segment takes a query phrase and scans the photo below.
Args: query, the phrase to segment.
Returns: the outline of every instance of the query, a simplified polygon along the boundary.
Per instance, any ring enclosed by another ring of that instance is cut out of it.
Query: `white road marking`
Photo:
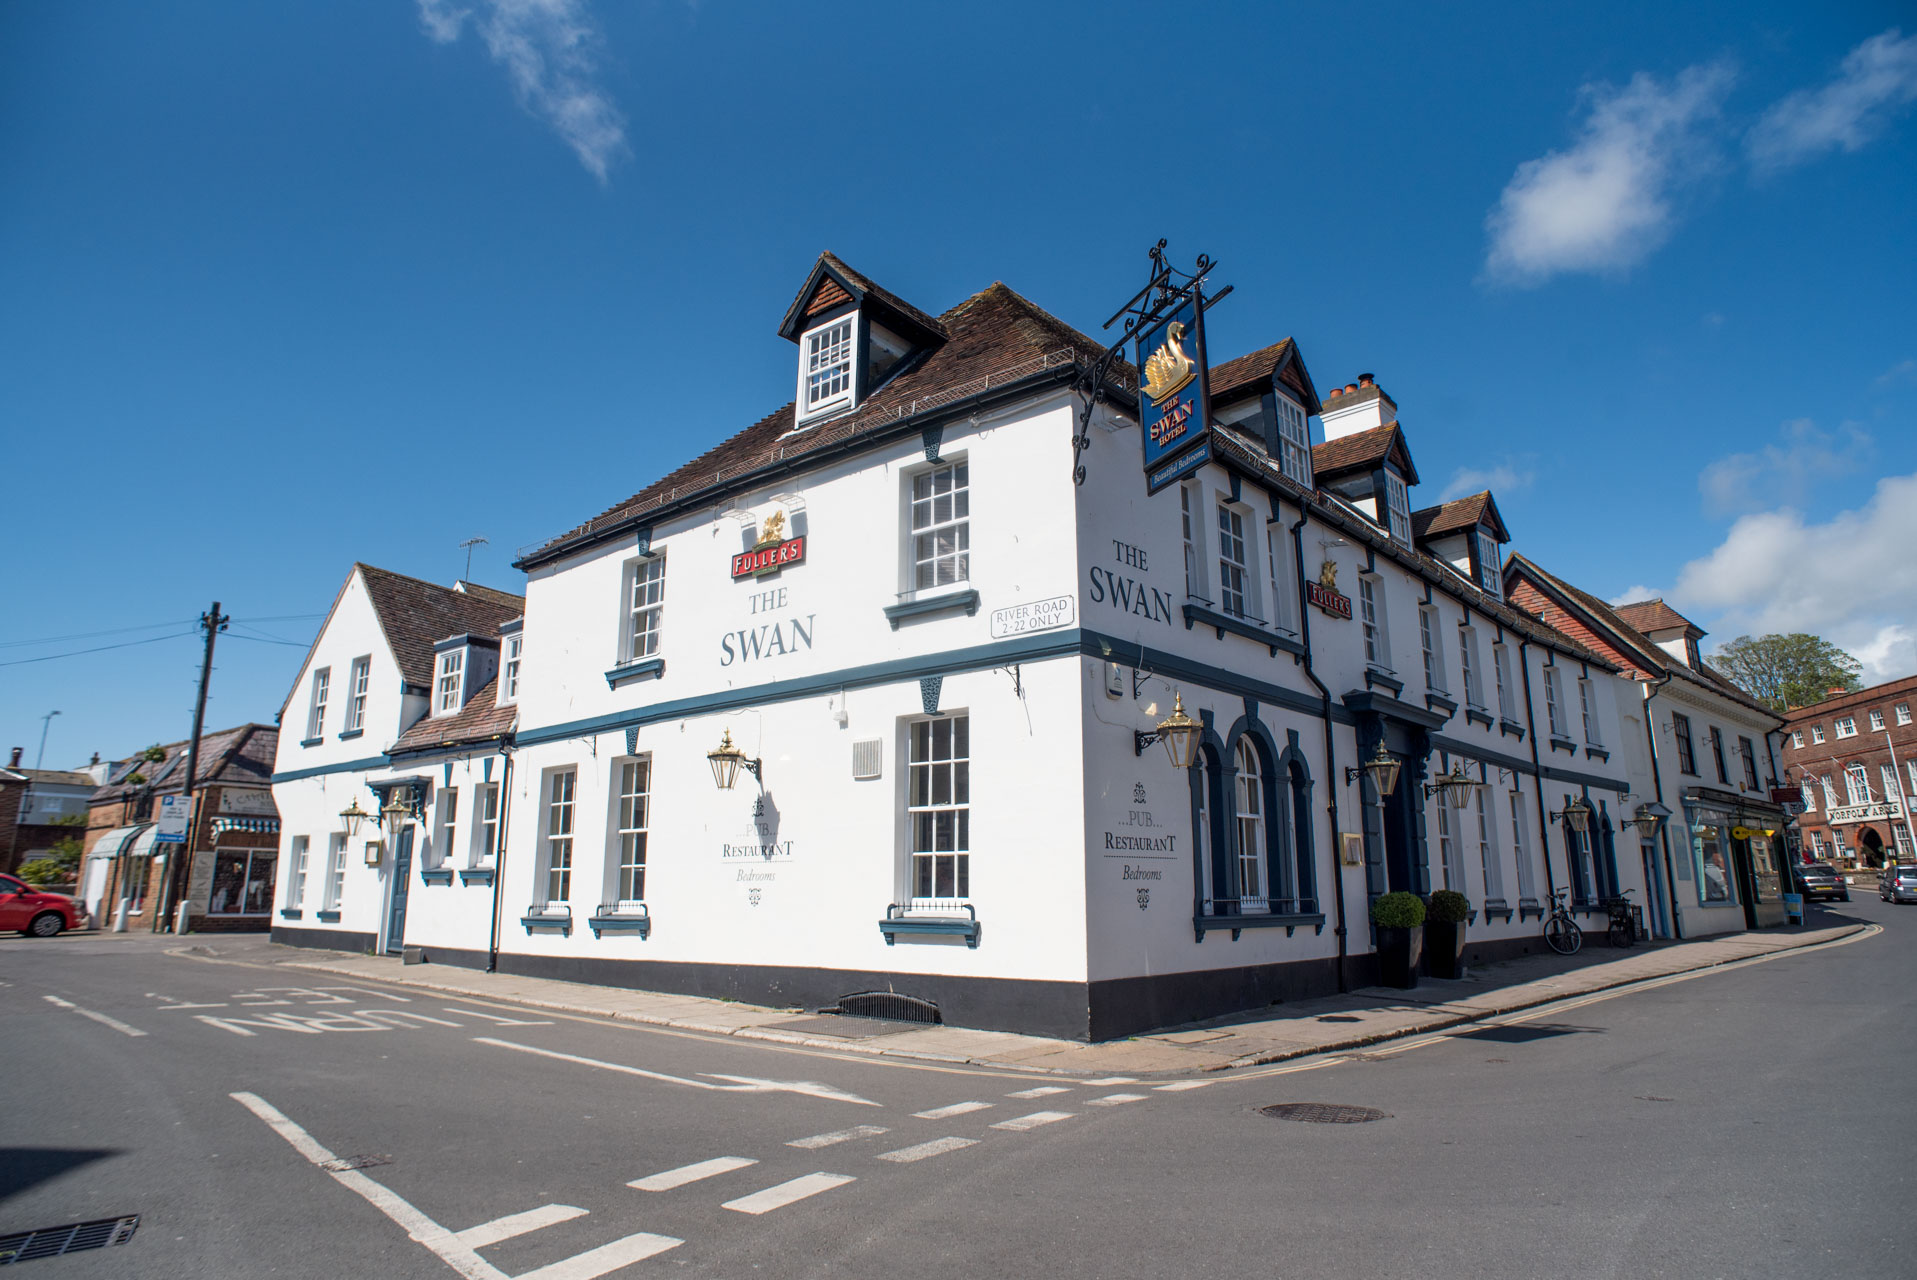
[[[991,1125],[995,1129],[1013,1131],[1025,1131],[1072,1117],[1073,1113],[1054,1111],[1040,1111]]]
[[[1217,1082],[1207,1080],[1185,1080],[1154,1086],[1155,1091],[1177,1092],[1192,1090],[1205,1087]]]
[[[628,1186],[635,1189],[654,1192],[665,1191],[739,1169],[749,1167],[758,1163],[757,1159],[730,1156],[710,1159],[628,1182]]]
[[[463,1239],[420,1212],[406,1200],[358,1170],[327,1170],[328,1175],[366,1200],[468,1280],[590,1280],[622,1266],[679,1245],[680,1239],[640,1232],[513,1279],[486,1261]],[[312,1164],[322,1167],[337,1157],[296,1123],[255,1094],[237,1091],[229,1095],[261,1119]]]
[[[1040,1086],[1025,1090],[1007,1094],[1006,1097],[1021,1099],[1033,1099],[1068,1092],[1068,1087],[1052,1086]]]
[[[574,1256],[519,1275],[515,1280],[590,1280],[628,1265],[666,1251],[683,1242],[679,1239],[651,1233],[639,1232]]]
[[[1087,1085],[1093,1086],[1110,1087],[1137,1083],[1136,1078],[1116,1076],[1086,1080]]]
[[[534,1209],[501,1217],[456,1233],[454,1238],[469,1248],[477,1249],[536,1230],[585,1215],[586,1209],[567,1205],[547,1204]]]
[[[766,1213],[857,1180],[854,1176],[831,1174],[821,1172],[803,1176],[726,1203],[722,1207],[734,1211],[756,1215]]]
[[[882,1135],[889,1131],[885,1127],[871,1125],[861,1125],[850,1128],[789,1141],[785,1145],[802,1149],[818,1149],[848,1141]]]
[[[913,1114],[915,1118],[934,1120],[949,1118],[991,1108],[994,1104],[972,1101],[966,1101]]]
[[[787,1092],[871,1106],[880,1104],[815,1081],[782,1081],[706,1073],[714,1079],[734,1082],[729,1084],[716,1084],[561,1052],[487,1037],[475,1037],[474,1042],[573,1063],[706,1090],[741,1093]]]
[[[1088,1100],[1086,1105],[1101,1106],[1113,1106],[1145,1100],[1145,1094],[1119,1092]]]
[[[148,1033],[104,1014],[89,1010],[55,996],[47,995],[43,999],[55,1005],[112,1028],[130,1037],[145,1037]]]
[[[878,1155],[878,1159],[900,1163],[908,1163],[968,1147],[977,1144],[977,1140],[957,1137],[945,1137],[931,1141]]]
[[[551,1020],[523,1020],[510,1018],[473,1008],[456,1008],[448,1007],[444,1011],[479,1017],[500,1025],[523,1026],[554,1025]]]

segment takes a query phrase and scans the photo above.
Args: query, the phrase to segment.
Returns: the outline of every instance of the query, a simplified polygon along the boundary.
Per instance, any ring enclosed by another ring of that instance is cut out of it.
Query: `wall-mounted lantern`
[[[732,790],[741,767],[747,769],[755,779],[762,781],[762,761],[757,758],[747,758],[732,742],[728,728],[724,731],[720,747],[707,755],[716,784],[719,790]]]
[[[1654,838],[1671,815],[1671,811],[1666,807],[1656,802],[1648,802],[1636,806],[1633,822],[1642,837]]]
[[[1473,793],[1483,784],[1468,775],[1462,761],[1454,761],[1451,772],[1440,776],[1436,782],[1423,784],[1426,797],[1441,793],[1454,810],[1463,810],[1469,803]]]
[[[349,840],[357,836],[361,822],[372,815],[360,806],[356,794],[346,809],[339,814],[344,826],[345,833]]]
[[[1174,711],[1151,731],[1134,731],[1134,755],[1141,755],[1146,747],[1163,740],[1168,755],[1175,769],[1189,769],[1196,758],[1198,745],[1202,731],[1201,723],[1187,715],[1182,709],[1182,694],[1175,691]]]
[[[1561,812],[1550,812],[1549,817],[1554,824],[1561,819],[1569,831],[1582,835],[1589,832],[1592,808],[1578,797],[1570,797]]]
[[[409,814],[408,806],[400,799],[398,788],[394,788],[388,795],[387,801],[380,811],[380,821],[382,828],[391,833],[396,833],[399,825]]]
[[[1400,761],[1389,753],[1381,739],[1372,758],[1360,766],[1347,766],[1344,772],[1348,786],[1361,774],[1369,774],[1380,800],[1394,792],[1402,766]]]

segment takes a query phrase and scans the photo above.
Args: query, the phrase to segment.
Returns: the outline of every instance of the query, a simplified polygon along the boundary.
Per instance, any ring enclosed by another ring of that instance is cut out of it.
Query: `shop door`
[[[1648,899],[1647,908],[1650,919],[1650,929],[1654,937],[1671,937],[1666,914],[1663,880],[1657,875],[1657,862],[1654,843],[1644,840],[1641,844],[1641,860]]]
[[[1732,839],[1731,844],[1733,872],[1746,923],[1746,928],[1754,930],[1758,927],[1755,903],[1756,895],[1756,883],[1748,840]]]
[[[401,831],[395,843],[392,886],[384,951],[394,953],[403,949],[404,928],[413,844],[414,827],[409,823]]]

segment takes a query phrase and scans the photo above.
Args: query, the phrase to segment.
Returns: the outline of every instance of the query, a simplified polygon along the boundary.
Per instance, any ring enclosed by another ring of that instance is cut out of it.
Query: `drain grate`
[[[916,1023],[937,1024],[942,1022],[938,1006],[934,1001],[895,992],[870,991],[841,996],[833,1009],[821,1009],[822,1014],[836,1013],[849,1016]]]
[[[393,1163],[393,1156],[381,1154],[362,1154],[336,1158],[323,1162],[319,1167],[330,1172],[342,1172],[386,1165]]]
[[[1328,1014],[1317,1017],[1315,1021],[1327,1023],[1354,1023],[1360,1021],[1359,1017],[1353,1015],[1337,1014]]]
[[[1329,1124],[1349,1124],[1364,1123],[1390,1118],[1391,1114],[1375,1108],[1338,1104],[1307,1103],[1272,1104],[1259,1109],[1263,1114],[1278,1119],[1306,1123]]]
[[[30,1260],[60,1256],[69,1253],[125,1244],[131,1240],[140,1222],[139,1214],[98,1220],[0,1236],[0,1266]]]

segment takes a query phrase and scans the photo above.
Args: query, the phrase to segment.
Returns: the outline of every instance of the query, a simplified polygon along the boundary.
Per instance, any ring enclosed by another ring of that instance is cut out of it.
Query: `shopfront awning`
[[[129,853],[133,856],[147,856],[151,854],[153,841],[158,829],[154,823],[129,826],[112,830],[103,835],[88,855],[90,859],[119,857],[122,853]]]
[[[227,832],[277,835],[280,830],[280,823],[278,818],[235,817],[218,817],[211,821],[211,833],[215,840]]]

